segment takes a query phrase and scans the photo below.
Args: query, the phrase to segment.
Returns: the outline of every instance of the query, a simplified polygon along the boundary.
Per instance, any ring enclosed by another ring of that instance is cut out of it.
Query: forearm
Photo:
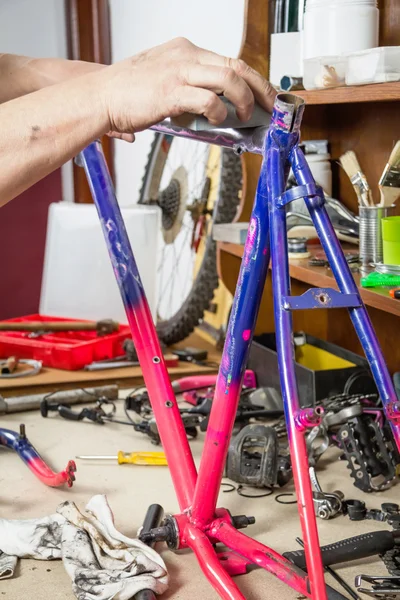
[[[104,65],[80,61],[67,60],[55,58],[48,58],[39,59],[9,54],[0,54],[0,103],[10,100],[41,89],[50,85],[60,83],[66,80],[93,72],[104,68]]]
[[[102,103],[100,92],[102,84],[101,73],[92,73],[67,82],[52,86],[0,105],[0,205],[4,204],[44,177],[80,152],[87,144],[106,133],[109,128],[108,115]]]

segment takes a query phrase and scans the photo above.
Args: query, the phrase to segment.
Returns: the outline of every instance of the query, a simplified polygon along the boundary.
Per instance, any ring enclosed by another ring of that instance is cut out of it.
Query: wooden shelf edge
[[[305,100],[307,105],[322,105],[326,104],[378,102],[396,101],[400,101],[400,82],[388,82],[390,83],[370,84],[366,85],[342,87],[326,89],[303,91],[295,91],[294,93],[300,96]]]
[[[310,267],[307,262],[308,258],[301,260],[291,260],[289,268],[291,277],[315,287],[328,287],[337,289],[337,284],[330,271],[323,270],[319,267]],[[355,273],[355,279],[364,302],[368,306],[400,317],[400,301],[391,298],[387,290],[381,289],[369,289],[360,287],[359,282],[360,276]],[[244,246],[238,244],[218,242],[219,249],[237,257],[242,259]]]

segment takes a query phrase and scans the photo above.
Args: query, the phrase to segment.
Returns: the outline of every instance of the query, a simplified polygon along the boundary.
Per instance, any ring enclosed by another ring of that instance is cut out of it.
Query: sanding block
[[[221,95],[221,99],[227,107],[228,113],[226,118],[222,123],[217,126],[210,123],[205,116],[186,113],[177,117],[170,119],[174,125],[195,131],[204,131],[216,129],[229,129],[252,128],[263,126],[269,126],[271,115],[256,102],[252,115],[249,121],[245,122],[241,121],[237,116],[235,106],[228,100]]]

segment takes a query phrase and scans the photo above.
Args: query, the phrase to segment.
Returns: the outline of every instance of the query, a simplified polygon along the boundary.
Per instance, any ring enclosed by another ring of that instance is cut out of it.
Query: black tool
[[[174,355],[178,357],[179,361],[188,362],[201,366],[205,366],[210,367],[217,369],[219,368],[219,364],[215,362],[207,360],[208,356],[208,351],[192,347],[186,347],[179,349],[175,349],[171,351]]]
[[[208,354],[207,350],[202,350],[195,348],[191,347],[187,347],[182,349],[174,349],[173,352],[178,357],[180,361],[188,362],[192,362],[196,364],[203,361],[207,360]]]
[[[354,521],[358,521],[362,520],[366,518],[366,505],[364,501],[354,499],[350,499],[344,502],[345,511],[348,515],[350,519]]]
[[[360,559],[382,554],[400,544],[400,531],[375,531],[339,541],[335,543],[321,547],[322,561],[324,566],[328,566]],[[305,554],[303,550],[299,550],[285,553],[282,555],[303,570],[306,568]]]
[[[79,421],[85,419],[85,418],[97,423],[102,424],[106,421],[112,420],[116,410],[115,403],[105,398],[101,398],[96,401],[96,406],[93,408],[84,408],[79,411],[73,411],[70,404],[43,399],[40,405],[40,412],[43,417],[47,417],[49,412],[57,412],[62,417],[68,420]],[[110,406],[111,410],[105,412],[103,408],[104,405]]]
[[[163,509],[160,505],[156,504],[152,504],[148,509],[142,526],[141,535],[144,533],[148,533],[150,530],[159,526],[163,517]],[[152,590],[148,589],[144,589],[136,593],[133,600],[156,600],[156,596]],[[154,548],[155,543],[149,542],[146,544]]]
[[[392,576],[369,576],[361,574],[355,578],[355,583],[357,590],[371,597],[383,600],[393,600],[400,597],[400,577]],[[372,585],[370,588],[365,588],[361,587],[363,581]]]
[[[354,600],[360,600],[360,598],[353,590],[347,582],[329,566],[324,566],[325,571],[331,575],[347,592]],[[296,542],[304,548],[304,543],[301,538],[297,537]]]

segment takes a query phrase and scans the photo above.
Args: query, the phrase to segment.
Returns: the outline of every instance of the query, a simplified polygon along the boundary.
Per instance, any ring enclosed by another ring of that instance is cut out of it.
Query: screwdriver
[[[88,460],[117,460],[118,464],[125,464],[148,465],[163,466],[167,465],[166,455],[162,452],[137,452],[127,453],[119,451],[117,456],[105,455],[86,455],[76,456],[77,459]]]
[[[396,289],[391,289],[389,292],[390,296],[395,299],[400,299],[400,288],[394,288]]]

